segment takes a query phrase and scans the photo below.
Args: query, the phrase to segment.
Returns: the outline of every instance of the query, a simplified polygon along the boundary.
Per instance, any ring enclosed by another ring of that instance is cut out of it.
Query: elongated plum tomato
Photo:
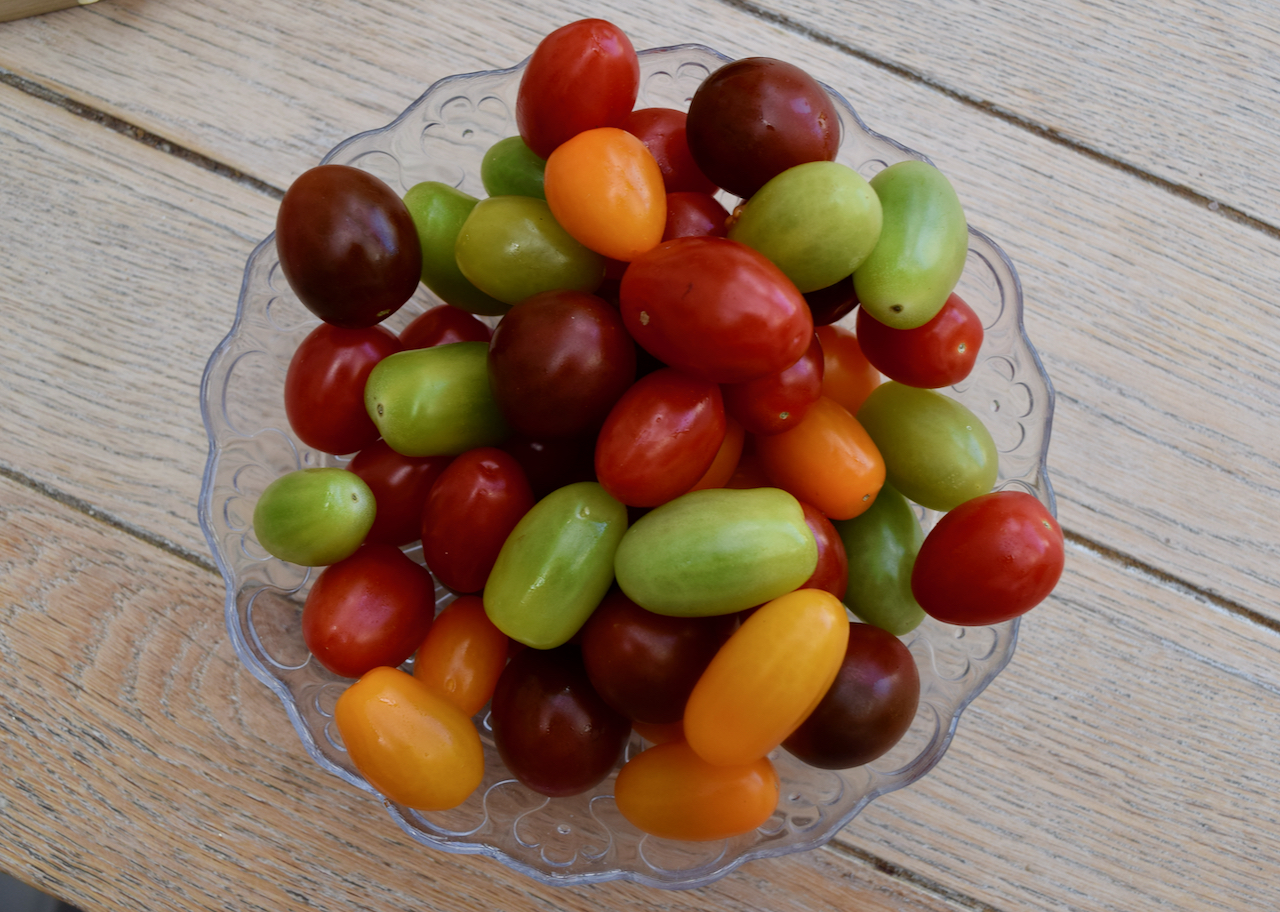
[[[913,387],[936,389],[957,384],[968,376],[976,362],[984,336],[980,318],[959,296],[952,293],[936,316],[923,325],[913,329],[894,329],[881,323],[864,310],[859,310],[856,321],[859,344],[868,361],[879,371],[889,378]]]
[[[620,771],[615,784],[614,795],[618,811],[641,831],[662,838],[696,841],[723,839],[751,831],[764,823],[776,809],[780,788],[779,778],[767,756],[738,766],[712,765],[698,756],[686,742],[678,740],[660,744],[644,751],[627,762]]]
[[[488,620],[480,597],[467,595],[458,598],[447,606],[436,618],[416,653],[412,675],[459,708],[468,717],[473,716],[488,703],[507,660],[509,639]]]
[[[739,383],[781,371],[796,362],[810,345],[814,329],[807,303],[787,277],[764,256],[746,246],[726,238],[704,236],[678,238],[664,242],[633,261],[621,281],[620,306],[625,324],[637,343],[663,363],[714,383]]]
[[[267,486],[255,504],[253,519],[254,534],[261,546],[274,557],[303,566],[325,566],[346,558],[358,549],[375,521],[376,505],[373,493],[362,479],[353,473],[339,467],[314,467],[286,473]]]
[[[378,440],[378,430],[364,408],[364,390],[369,374],[382,359],[401,350],[402,344],[392,332],[380,326],[346,330],[323,322],[308,334],[292,356],[285,378],[284,403],[290,426],[304,444],[326,453],[338,455],[353,453]]]
[[[397,666],[409,658],[422,641],[433,621],[435,604],[434,582],[428,572],[393,545],[365,544],[351,556],[326,568],[315,581],[304,604],[301,621],[303,637],[309,650],[324,667],[342,677],[358,677],[381,665]]]
[[[480,784],[484,770],[483,749],[475,726],[463,712],[405,672],[389,667],[379,667],[365,674],[339,697],[333,714],[337,729],[354,764],[374,788],[391,800],[418,810],[442,810],[462,804]]]
[[[391,187],[373,175],[351,166],[331,164],[314,167],[296,178],[283,197],[276,221],[276,244],[283,273],[294,292],[310,311],[327,323],[347,328],[374,326],[396,312],[415,293],[421,277],[422,257],[415,225],[405,204]]]
[[[420,538],[422,510],[434,483],[453,458],[448,456],[407,457],[396,452],[382,439],[362,449],[352,460],[347,468],[367,483],[378,506],[373,524],[364,541],[402,546]]]
[[[1064,541],[1058,522],[1039,500],[1024,491],[1004,490],[977,497],[958,506],[942,517],[926,537],[916,558],[911,579],[912,592],[924,611],[939,621],[959,625],[986,625],[1005,621],[1029,611],[1050,595],[1064,569]]]
[[[545,160],[563,142],[583,131],[599,127],[619,127],[634,107],[639,88],[639,63],[633,46],[624,31],[602,19],[583,19],[556,29],[541,40],[530,59],[521,78],[516,100],[516,118],[520,136],[532,152]]]

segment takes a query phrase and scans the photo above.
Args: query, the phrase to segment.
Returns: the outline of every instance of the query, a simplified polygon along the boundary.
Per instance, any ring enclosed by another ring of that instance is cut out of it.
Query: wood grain
[[[97,0],[0,0],[0,22],[4,22],[72,8],[97,2]]]

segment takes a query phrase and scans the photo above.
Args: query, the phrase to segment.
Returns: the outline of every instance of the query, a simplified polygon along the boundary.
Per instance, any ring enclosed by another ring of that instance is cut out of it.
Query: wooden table
[[[89,910],[479,909],[1256,910],[1280,907],[1280,588],[1280,10],[1258,0],[1091,3],[750,0],[497,2],[111,0],[0,25],[0,745],[0,869]],[[847,96],[870,126],[928,154],[954,181],[972,222],[999,240],[1019,268],[1028,306],[1027,326],[1058,391],[1050,468],[1068,544],[1067,572],[1054,595],[1026,619],[1012,664],[965,714],[953,746],[930,776],[871,805],[826,849],[748,865],[704,889],[670,893],[621,884],[545,888],[489,860],[447,855],[410,843],[372,798],[320,771],[301,748],[278,701],[240,665],[223,631],[223,587],[195,518],[207,445],[196,398],[205,358],[230,327],[245,256],[272,228],[281,189],[344,136],[385,124],[439,76],[518,63],[551,28],[591,14],[614,20],[643,48],[698,40],[734,56],[772,55],[798,63]]]

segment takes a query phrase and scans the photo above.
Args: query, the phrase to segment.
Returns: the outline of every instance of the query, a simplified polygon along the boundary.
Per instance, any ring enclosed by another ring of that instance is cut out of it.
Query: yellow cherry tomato
[[[384,666],[369,671],[339,696],[334,716],[338,731],[356,768],[376,790],[393,801],[418,810],[443,810],[462,804],[480,784],[484,771],[483,751],[478,733],[470,718],[457,707],[406,672]]]
[[[473,716],[489,702],[506,662],[508,651],[508,637],[491,622],[485,612],[482,597],[467,594],[456,599],[438,615],[416,654],[413,676],[453,703],[468,716]]]
[[[748,832],[763,824],[776,810],[780,786],[777,774],[770,761],[765,757],[737,766],[715,766],[703,760],[682,740],[657,745],[635,756],[623,766],[616,779],[614,793],[617,809],[638,829],[657,837],[694,841],[722,839]]]
[[[820,589],[800,589],[766,603],[753,613],[723,645],[695,685],[686,706],[684,726],[687,743],[703,760],[715,765],[745,765],[769,754],[804,721],[833,683],[847,648],[849,621],[844,605],[830,593]]]
[[[661,169],[643,142],[628,132],[614,127],[601,127],[579,133],[556,148],[547,161],[544,180],[546,200],[556,221],[576,240],[588,249],[615,260],[629,262],[661,242],[666,218],[666,196]]]

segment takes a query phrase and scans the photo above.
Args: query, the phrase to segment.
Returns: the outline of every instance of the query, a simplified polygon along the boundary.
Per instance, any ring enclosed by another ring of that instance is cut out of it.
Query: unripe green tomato
[[[869,183],[855,170],[835,161],[815,161],[791,167],[771,179],[746,203],[727,236],[753,248],[768,257],[804,293],[828,287],[850,275],[871,253],[880,235],[882,219],[881,202]]]
[[[956,285],[964,269],[968,248],[968,230],[963,208],[951,183],[937,168],[925,162],[910,160],[889,166],[869,181],[882,204],[883,222],[877,246],[853,274],[854,286],[861,305],[871,316],[894,329],[908,329],[923,325],[937,314]]]
[[[555,220],[545,200],[516,196],[498,196],[480,200],[461,228],[454,250],[458,266],[469,281],[494,298],[512,305],[540,292],[562,289],[594,292],[603,280],[606,259],[578,242]]]
[[[267,486],[255,506],[253,523],[255,536],[266,551],[279,559],[304,566],[327,566],[348,557],[358,549],[373,524],[376,508],[374,496],[365,482],[352,472],[336,467],[319,467],[298,470],[285,474]]]
[[[892,380],[879,385],[868,397],[855,416],[874,441],[885,462],[887,480],[910,500],[927,508],[945,512],[974,497],[990,492],[998,475],[998,453],[990,433],[974,413],[963,404],[937,391],[911,387]]]
[[[545,199],[544,184],[545,161],[530,150],[521,137],[517,135],[498,141],[484,155],[480,168],[481,180],[489,197],[508,195],[514,195]]]
[[[483,600],[487,616],[506,635],[535,649],[549,649],[564,644],[576,633],[599,604],[613,582],[615,552],[627,528],[627,509],[595,482],[579,482],[559,488],[539,501],[517,524],[502,547],[485,586]]]
[[[446,303],[474,314],[487,315],[501,315],[509,309],[508,305],[484,293],[468,280],[458,268],[454,252],[458,233],[479,200],[442,182],[428,181],[414,185],[405,195],[404,202],[416,227],[422,252],[422,282]]]
[[[383,439],[395,451],[405,456],[457,455],[472,448],[499,444],[510,432],[491,393],[487,365],[487,342],[455,342],[428,348],[408,350],[392,354],[378,363],[370,374],[365,387],[365,407]]]
[[[911,573],[924,536],[914,510],[906,498],[889,484],[884,484],[869,510],[851,520],[832,521],[844,544],[849,563],[849,583],[843,601],[863,622],[880,628],[896,636],[901,636],[913,630],[923,621],[925,614],[911,592]]]
[[[707,489],[690,492],[655,508],[638,520],[625,535],[614,562],[618,585],[633,602],[654,613],[672,616],[705,616],[731,613],[753,607],[794,590],[810,578],[817,566],[817,543],[804,518],[803,508],[791,494],[776,488]]]

